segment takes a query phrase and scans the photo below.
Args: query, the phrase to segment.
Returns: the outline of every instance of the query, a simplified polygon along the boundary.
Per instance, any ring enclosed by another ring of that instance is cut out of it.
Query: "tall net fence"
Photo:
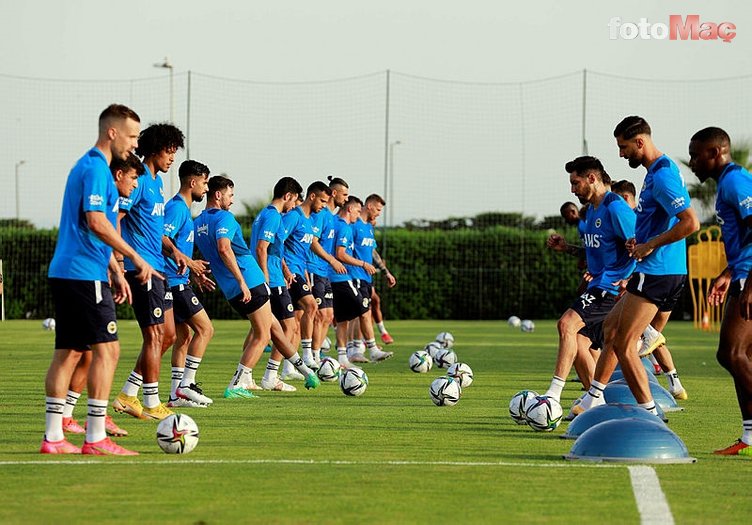
[[[127,104],[141,115],[142,125],[171,120],[187,134],[186,150],[179,152],[172,173],[165,175],[165,186],[171,193],[177,190],[177,165],[188,157],[207,163],[214,174],[225,173],[236,182],[236,204],[233,210],[247,226],[255,210],[270,199],[273,184],[282,176],[294,176],[305,186],[331,174],[347,179],[354,195],[382,194],[388,200],[379,231],[382,252],[401,283],[394,290],[383,290],[386,315],[404,318],[499,318],[513,315],[536,318],[556,317],[570,302],[579,277],[574,260],[546,252],[543,242],[550,227],[576,238],[556,217],[561,203],[572,200],[563,163],[585,152],[601,158],[613,179],[629,179],[640,188],[644,170],[631,170],[618,156],[612,135],[613,126],[627,114],[640,114],[652,124],[656,145],[676,160],[686,157],[687,138],[706,125],[721,125],[735,140],[750,138],[752,76],[707,81],[643,80],[584,71],[531,82],[486,84],[442,81],[388,71],[335,81],[290,83],[247,82],[192,73],[122,81],[68,81],[0,76],[2,119],[0,130],[0,257],[3,261],[6,315],[11,318],[53,315],[45,275],[54,245],[65,179],[74,162],[95,142],[97,114],[112,101]],[[204,297],[211,315],[232,315],[219,298]]]

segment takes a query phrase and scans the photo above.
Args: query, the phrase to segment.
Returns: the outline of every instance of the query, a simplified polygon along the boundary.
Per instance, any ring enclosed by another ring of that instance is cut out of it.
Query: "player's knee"
[[[577,332],[577,326],[574,319],[572,317],[565,314],[559,319],[557,323],[557,327],[559,335],[572,334]]]

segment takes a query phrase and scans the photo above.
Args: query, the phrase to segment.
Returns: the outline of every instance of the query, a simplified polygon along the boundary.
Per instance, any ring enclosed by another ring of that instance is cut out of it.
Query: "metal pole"
[[[169,85],[170,123],[174,125],[174,67],[168,57],[166,57],[162,63],[157,63],[153,64],[154,67],[158,68],[169,69]],[[167,174],[170,184],[170,196],[175,193],[173,170],[171,166]]]
[[[390,70],[386,69],[385,112],[385,137],[384,150],[385,154],[384,163],[384,193],[383,197],[386,198],[388,190],[389,162],[390,155],[389,152],[389,133],[390,111]],[[381,253],[382,257],[386,257],[387,245],[387,235],[386,231],[387,227],[387,222],[385,217],[382,226]]]
[[[384,196],[387,201],[389,221],[390,228],[394,226],[393,211],[394,213],[394,147],[400,145],[401,141],[398,140],[389,144],[389,194]]]
[[[15,163],[15,198],[16,216],[16,220],[19,221],[20,219],[20,193],[19,172],[19,168],[27,161],[22,160]]]
[[[587,70],[583,68],[583,76],[582,99],[582,155],[588,155],[588,147],[586,137],[586,121],[587,89]]]
[[[191,160],[190,151],[190,122],[191,110],[191,72],[189,69],[187,76],[187,98],[186,121],[186,158]]]

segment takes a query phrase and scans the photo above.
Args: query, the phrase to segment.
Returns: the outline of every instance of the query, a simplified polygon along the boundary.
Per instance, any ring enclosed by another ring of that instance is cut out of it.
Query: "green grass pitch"
[[[223,400],[221,394],[235,368],[248,323],[240,321],[216,321],[216,334],[198,374],[207,394],[216,399],[213,408],[185,410],[200,426],[201,440],[195,452],[185,456],[166,456],[155,443],[155,423],[114,416],[131,435],[118,441],[142,454],[134,458],[53,457],[37,454],[44,427],[44,376],[49,363],[54,335],[41,329],[41,321],[13,321],[0,324],[0,523],[272,523],[636,523],[640,520],[626,465],[573,464],[562,459],[573,443],[559,438],[565,427],[544,435],[513,423],[506,410],[510,397],[523,387],[545,392],[552,373],[557,341],[554,321],[538,322],[535,333],[525,334],[500,322],[390,322],[396,357],[382,364],[364,365],[371,382],[365,395],[357,398],[344,397],[336,384],[323,384],[318,390],[289,393],[263,393],[255,400]],[[684,412],[669,414],[669,426],[684,440],[697,464],[654,466],[676,523],[749,523],[752,506],[749,490],[752,464],[747,458],[718,458],[709,453],[740,436],[740,420],[731,379],[714,361],[717,335],[695,331],[689,323],[670,323],[665,333],[688,394]],[[428,396],[429,383],[442,372],[412,373],[407,366],[408,355],[445,329],[455,334],[458,357],[474,369],[475,380],[456,407],[434,407]],[[120,326],[122,351],[113,390],[119,390],[136,356],[141,339],[134,321],[123,321]],[[562,400],[565,410],[579,393],[580,384],[568,382]],[[166,401],[170,375],[169,357],[164,356],[161,396]],[[85,419],[85,395],[74,413],[81,422]],[[260,379],[267,354],[253,374]],[[80,445],[81,435],[70,439]]]

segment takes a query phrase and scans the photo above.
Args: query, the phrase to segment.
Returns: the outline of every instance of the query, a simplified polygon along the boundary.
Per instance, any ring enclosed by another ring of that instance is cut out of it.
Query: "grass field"
[[[44,429],[44,379],[55,335],[42,330],[40,321],[13,321],[0,324],[0,523],[492,523],[640,523],[627,466],[580,464],[561,460],[573,443],[559,438],[565,427],[547,435],[516,425],[507,415],[508,400],[519,388],[546,390],[552,371],[556,345],[555,322],[538,322],[535,333],[525,335],[501,322],[390,322],[396,358],[381,364],[365,366],[371,385],[361,398],[346,398],[335,384],[323,384],[318,390],[290,393],[265,393],[255,400],[223,401],[221,394],[235,368],[247,324],[240,321],[217,321],[216,336],[198,373],[206,392],[216,403],[209,409],[185,409],[199,424],[202,440],[190,456],[164,455],[155,443],[155,423],[114,416],[131,434],[119,442],[142,453],[134,458],[47,457],[37,453]],[[752,505],[749,492],[752,463],[746,458],[718,458],[709,452],[730,443],[740,435],[740,420],[731,380],[714,360],[717,335],[696,332],[689,323],[670,323],[666,333],[689,397],[684,412],[669,414],[671,427],[684,441],[698,463],[691,465],[660,465],[654,466],[676,523],[749,523]],[[434,407],[428,396],[428,384],[441,373],[413,374],[407,366],[408,356],[444,329],[455,334],[457,354],[475,371],[475,380],[456,407]],[[134,361],[141,340],[134,321],[121,322],[122,355],[114,386],[119,389]],[[568,383],[561,401],[566,408],[579,393],[579,383]],[[170,371],[168,358],[163,361],[162,398],[166,399]],[[85,420],[85,395],[74,416]],[[254,377],[260,378],[264,367],[258,366]],[[75,436],[70,440],[80,445],[83,437]]]

